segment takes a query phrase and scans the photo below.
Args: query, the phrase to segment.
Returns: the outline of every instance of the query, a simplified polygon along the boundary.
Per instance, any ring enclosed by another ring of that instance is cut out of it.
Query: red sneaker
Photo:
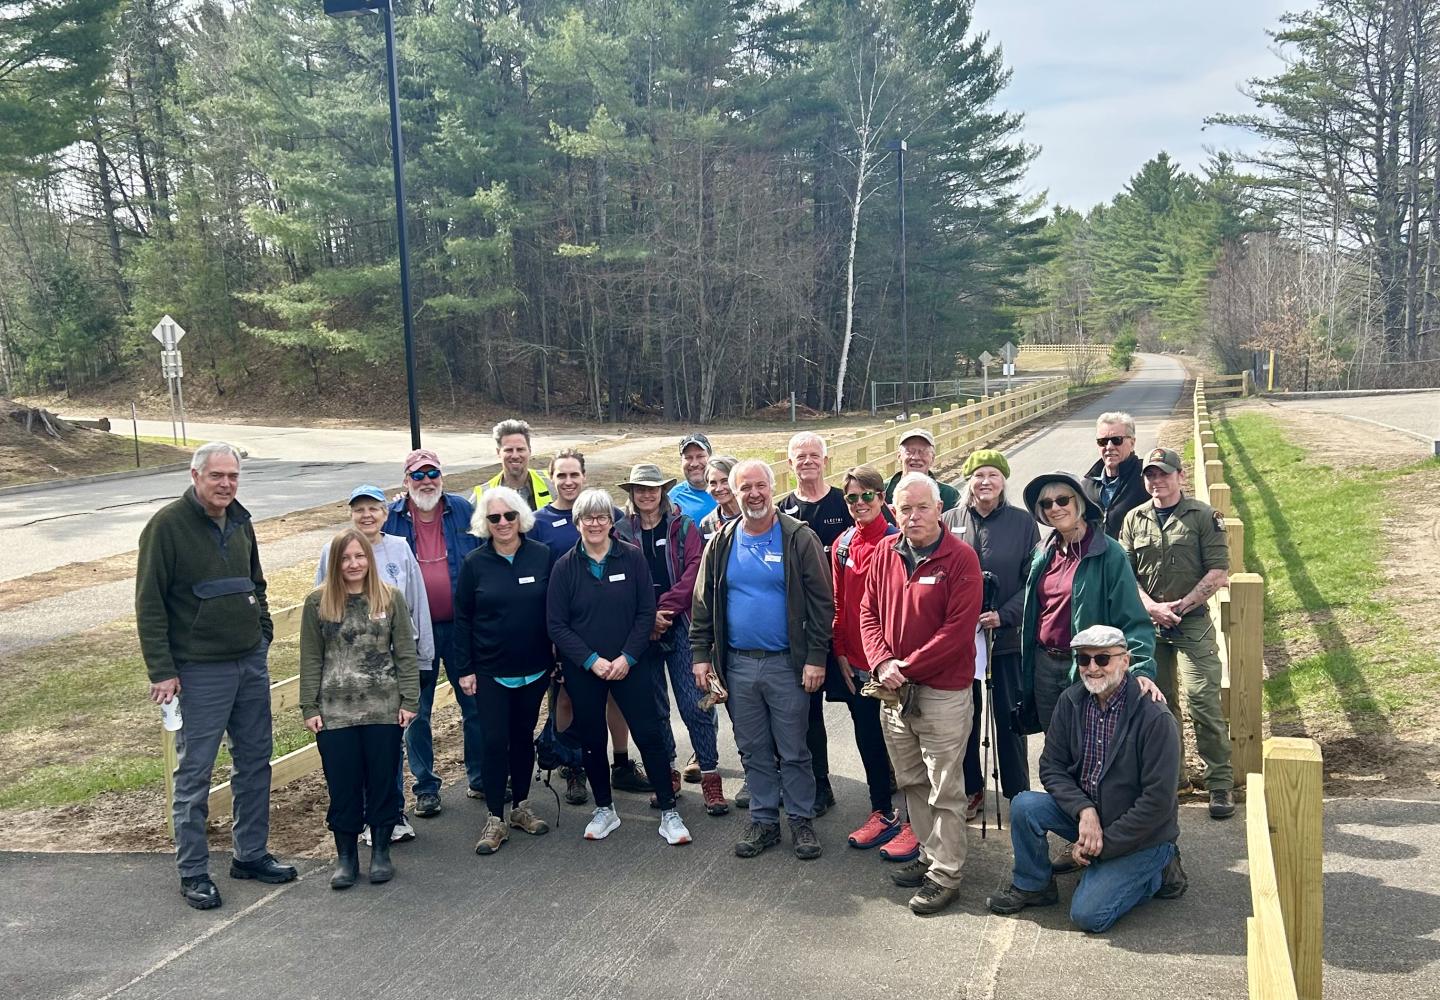
[[[914,834],[910,823],[906,822],[902,825],[898,834],[880,849],[880,854],[886,861],[903,862],[915,861],[920,856],[920,846]]]
[[[966,821],[972,821],[979,816],[984,807],[985,799],[985,790],[981,790],[968,798],[965,814]]]
[[[864,824],[848,836],[848,841],[851,846],[860,849],[870,849],[889,842],[900,833],[901,827],[895,814],[886,815],[883,811],[876,810],[872,812]]]

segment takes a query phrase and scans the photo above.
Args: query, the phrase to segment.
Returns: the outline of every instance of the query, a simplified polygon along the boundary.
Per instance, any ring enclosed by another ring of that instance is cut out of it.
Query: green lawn
[[[1440,659],[1394,616],[1382,595],[1385,542],[1380,521],[1391,502],[1385,497],[1397,480],[1428,462],[1399,469],[1338,470],[1319,463],[1285,437],[1281,424],[1264,414],[1246,413],[1216,423],[1216,433],[1238,516],[1245,522],[1245,568],[1265,577],[1267,665],[1272,676],[1265,682],[1266,707],[1273,727],[1284,732],[1389,733],[1400,715],[1414,714],[1430,702],[1440,682]]]

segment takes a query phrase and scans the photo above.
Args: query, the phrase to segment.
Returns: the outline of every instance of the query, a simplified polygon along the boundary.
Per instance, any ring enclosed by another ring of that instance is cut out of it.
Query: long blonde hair
[[[377,570],[374,549],[366,537],[357,528],[351,527],[340,531],[331,541],[324,581],[316,589],[320,591],[319,616],[322,621],[337,622],[343,620],[348,596],[341,570],[342,557],[352,541],[358,541],[367,560],[367,571],[361,592],[368,602],[370,616],[377,616],[388,612],[390,605],[390,588],[382,582]]]

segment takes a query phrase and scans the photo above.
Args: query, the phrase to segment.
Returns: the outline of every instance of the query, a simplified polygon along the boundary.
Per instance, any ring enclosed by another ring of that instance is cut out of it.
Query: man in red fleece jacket
[[[937,484],[925,474],[906,474],[895,487],[895,510],[903,536],[894,545],[880,544],[873,555],[860,612],[860,628],[866,654],[878,682],[894,691],[913,684],[906,708],[883,706],[882,723],[899,790],[906,796],[912,828],[921,845],[921,857],[891,874],[897,885],[917,890],[908,905],[919,916],[939,912],[955,900],[966,853],[963,761],[972,721],[975,638],[984,593],[979,560],[972,547],[941,527],[942,504]]]

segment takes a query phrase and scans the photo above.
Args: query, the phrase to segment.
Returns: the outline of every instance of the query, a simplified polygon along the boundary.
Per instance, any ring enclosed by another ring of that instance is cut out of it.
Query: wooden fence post
[[[1231,575],[1243,572],[1245,567],[1244,544],[1244,522],[1238,518],[1228,515],[1225,519],[1225,526],[1230,565]]]
[[[1208,486],[1226,482],[1225,478],[1223,464],[1217,457],[1204,462],[1206,482]]]
[[[1224,517],[1230,517],[1232,508],[1231,486],[1222,482],[1208,484],[1208,503]]]
[[[1229,634],[1230,714],[1230,732],[1232,743],[1232,764],[1237,785],[1242,784],[1247,774],[1260,771],[1262,764],[1262,748],[1261,743],[1264,669],[1263,661],[1264,645],[1263,629],[1264,581],[1258,574],[1232,573],[1229,584],[1230,598]]]
[[[1314,740],[1299,738],[1273,738],[1265,741],[1263,753],[1264,790],[1279,897],[1299,1000],[1321,1000],[1323,942],[1322,799],[1322,754]]]

